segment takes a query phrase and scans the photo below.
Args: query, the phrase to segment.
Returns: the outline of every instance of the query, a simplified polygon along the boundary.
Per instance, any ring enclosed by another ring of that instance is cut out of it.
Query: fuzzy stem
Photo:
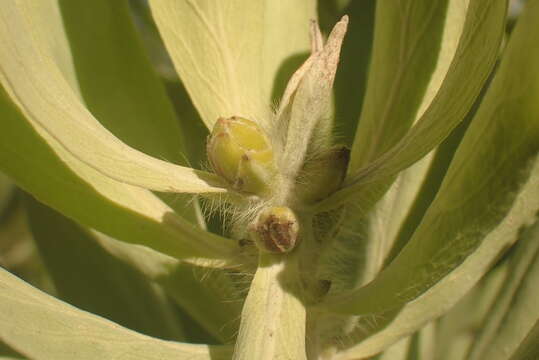
[[[302,298],[298,270],[298,261],[296,252],[286,255],[260,254],[259,265],[243,308],[239,333],[234,352],[233,360],[249,360],[253,359],[266,360],[282,359],[291,360],[307,360],[305,349],[305,335],[306,311]]]

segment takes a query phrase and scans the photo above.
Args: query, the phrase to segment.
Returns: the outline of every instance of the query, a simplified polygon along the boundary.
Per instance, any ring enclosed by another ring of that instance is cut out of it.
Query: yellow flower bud
[[[299,226],[298,221],[293,211],[287,207],[268,207],[261,211],[254,223],[249,227],[249,232],[252,239],[260,250],[271,253],[283,253],[291,251],[296,246],[299,230]]]
[[[273,159],[273,151],[269,140],[263,131],[255,122],[235,116],[230,118],[219,118],[214,127],[207,144],[207,153],[210,164],[215,172],[229,182],[234,189],[241,192],[251,193],[260,195],[267,192],[269,184],[276,171]]]
[[[345,177],[350,156],[350,150],[344,146],[339,146],[334,147],[327,152],[316,158],[308,162],[303,169],[298,188],[300,199],[308,203],[316,202],[325,198],[340,188]]]

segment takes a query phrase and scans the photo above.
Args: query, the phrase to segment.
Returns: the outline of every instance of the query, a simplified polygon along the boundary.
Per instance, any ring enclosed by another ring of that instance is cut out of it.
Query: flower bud
[[[298,221],[293,211],[287,207],[268,207],[261,211],[254,223],[250,226],[249,231],[252,239],[260,250],[271,253],[283,253],[291,251],[295,246],[297,241],[299,229]]]
[[[316,202],[325,198],[340,188],[345,177],[350,156],[350,150],[344,146],[339,145],[332,148],[327,152],[316,158],[310,161],[304,167],[301,178],[299,180],[299,195],[302,200],[308,203]]]
[[[273,159],[273,151],[270,143],[263,131],[255,122],[235,116],[230,118],[219,118],[214,127],[207,144],[207,153],[209,161],[214,171],[228,182],[237,191],[261,195],[266,192],[269,184],[276,171]]]

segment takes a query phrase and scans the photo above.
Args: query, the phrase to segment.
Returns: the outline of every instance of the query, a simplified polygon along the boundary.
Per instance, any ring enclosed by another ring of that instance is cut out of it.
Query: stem
[[[305,336],[306,310],[301,298],[301,289],[299,277],[297,251],[287,255],[277,255],[261,253],[258,267],[243,308],[239,333],[234,352],[233,360],[274,360],[278,359],[287,360],[307,360],[305,349]]]

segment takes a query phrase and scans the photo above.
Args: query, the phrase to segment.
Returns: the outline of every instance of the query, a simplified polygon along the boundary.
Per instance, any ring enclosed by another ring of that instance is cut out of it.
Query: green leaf
[[[536,360],[539,356],[539,319],[533,328],[522,342],[519,347],[514,354],[509,360]]]
[[[285,359],[306,360],[305,340],[306,336],[305,331],[306,315],[305,308],[298,296],[298,280],[297,257],[293,253],[285,258],[280,255],[260,254],[260,262],[243,308],[240,328],[234,351],[233,360],[250,360],[254,358],[261,360]]]
[[[539,114],[539,108],[536,101],[539,91],[539,75],[528,71],[539,59],[539,48],[533,46],[532,34],[537,32],[539,22],[531,15],[518,25],[508,46],[498,72],[459,148],[437,195],[411,239],[399,255],[374,281],[352,293],[328,300],[327,304],[334,312],[354,314],[380,314],[390,310],[395,310],[409,302],[419,303],[426,299],[440,296],[444,289],[453,295],[444,294],[446,299],[457,299],[481,277],[505,246],[513,242],[521,226],[534,220],[539,206],[539,162],[537,156],[539,149],[539,123],[534,120],[534,114]],[[433,303],[422,308],[423,314],[434,313],[434,304],[443,308],[448,305],[448,301]]]
[[[504,33],[505,15],[507,6],[506,1],[490,0],[472,0],[469,4],[463,31],[455,54],[440,88],[431,103],[413,127],[394,145],[373,161],[361,166],[353,165],[347,181],[348,185],[320,204],[320,208],[332,207],[336,204],[354,199],[366,205],[374,203],[383,193],[383,189],[395,174],[408,167],[423,157],[439,144],[464,117],[471,107],[491,71],[499,51],[499,46]]]
[[[183,133],[171,103],[162,84],[154,72],[138,38],[130,17],[127,1],[121,0],[112,2],[104,0],[89,1],[75,0],[59,0],[60,9],[82,97],[87,107],[100,123],[128,145],[154,157],[165,159],[170,162],[184,163]]]
[[[238,332],[240,315],[243,302],[243,297],[239,292],[228,273],[220,269],[210,269],[182,263],[177,263],[170,271],[155,278],[156,282],[162,286],[170,297],[195,320],[199,323],[201,327],[214,337],[223,343],[229,343],[234,340]]]
[[[70,0],[59,0],[62,19],[69,45],[81,95],[87,107],[100,123],[128,145],[151,156],[185,166],[187,157],[185,144],[184,133],[176,116],[174,108],[166,93],[165,88],[156,75],[142,47],[130,17],[127,1],[123,0],[110,2],[105,0],[92,1]],[[178,195],[174,195],[174,200],[167,202],[194,223],[196,203],[186,196],[180,199]],[[183,128],[189,128],[186,123]]]
[[[24,358],[18,353],[9,347],[4,343],[0,340],[0,359],[3,360],[19,360]]]
[[[376,0],[365,0],[361,1],[350,1],[344,9],[334,9],[342,13],[333,15],[325,21],[333,25],[343,14],[347,14],[351,20],[348,26],[347,34],[343,42],[341,58],[335,80],[334,89],[335,112],[334,121],[335,125],[334,132],[337,142],[352,148],[353,141],[362,107],[366,88],[372,49],[374,26]],[[322,31],[325,30],[322,7],[332,3],[332,1],[319,2],[319,14]]]
[[[14,188],[15,188],[13,184],[7,176],[0,172],[0,224],[2,223],[5,215],[7,215],[5,210],[9,208],[9,203],[13,193]]]
[[[162,338],[181,340],[174,319],[178,319],[177,314],[171,311],[169,302],[163,297],[165,292],[192,318],[209,333],[223,342],[229,341],[237,331],[236,323],[241,310],[241,302],[227,273],[216,269],[209,269],[183,263],[172,258],[143,247],[125,244],[92,230],[84,229],[46,207],[28,199],[30,220],[41,255],[53,277],[60,296],[73,305],[100,315],[137,331]],[[192,335],[190,330],[185,336]]]
[[[422,163],[428,161],[429,165],[423,178],[419,178],[421,187],[417,190],[417,193],[412,202],[407,203],[408,207],[402,216],[401,221],[398,225],[397,233],[395,237],[391,248],[384,260],[384,266],[387,266],[398,254],[410,239],[436,195],[458,147],[468,127],[475,112],[472,110],[467,116],[465,121],[460,124],[432,153],[432,160],[427,156],[400,174],[392,186],[388,193],[398,184],[399,179],[411,169]],[[399,203],[395,203],[397,207]]]
[[[523,232],[520,240],[510,260],[510,268],[508,276],[498,294],[496,301],[488,311],[489,315],[481,326],[481,330],[467,358],[468,360],[489,359],[504,360],[509,359],[539,320],[539,308],[537,304],[539,293],[537,286],[539,279],[539,221],[533,227]]]
[[[412,346],[411,341],[412,343],[412,337],[406,337],[397,342],[389,347],[382,353],[373,358],[376,360],[407,360],[407,355],[408,349]],[[345,354],[344,359],[348,359]]]
[[[277,76],[279,68],[286,67],[288,61],[308,51],[308,28],[309,20],[315,18],[316,2],[311,0],[299,2],[279,0],[268,2],[262,2],[245,0],[228,2],[182,0],[178,1],[158,1],[152,0],[150,4],[154,18],[174,63],[175,67],[207,127],[211,130],[218,117],[240,116],[257,121],[265,121],[269,119],[273,88],[283,88],[282,78]]]
[[[16,106],[22,103],[10,99],[3,90],[1,98],[3,117],[1,136],[3,149],[0,158],[0,165],[21,186],[49,205],[88,226],[99,230],[121,240],[144,244],[176,257],[187,257],[196,254],[207,257],[222,257],[225,248],[232,252],[234,245],[214,236],[199,232],[148,191],[114,181],[80,161],[67,150],[55,136],[51,135],[36,123],[23,117],[23,113],[28,114],[28,108],[22,107],[22,114]],[[20,32],[9,40],[15,46],[27,45],[20,55],[21,64],[32,62],[32,53],[38,50],[32,46],[40,46],[42,60],[32,72],[37,76],[57,75],[54,79],[62,89],[62,95],[70,95],[74,103],[82,106],[75,97],[78,92],[78,84],[70,82],[71,90],[58,73],[59,68],[66,79],[71,80],[69,68],[70,55],[65,53],[68,46],[60,40],[65,39],[58,8],[53,6],[56,2],[30,2],[26,1],[2,7],[0,16],[17,26],[29,30]],[[0,61],[0,67],[6,71],[5,65],[15,60],[5,46],[2,53],[10,61]],[[84,132],[78,132],[71,140],[84,142]],[[9,94],[13,89],[3,76],[2,80]],[[22,77],[7,73],[15,78],[15,83],[23,84]],[[44,120],[56,124],[57,119],[53,116]],[[40,92],[45,96],[51,95],[48,89]],[[79,198],[75,199],[68,194],[78,194]],[[219,255],[213,253],[217,244]],[[80,207],[82,198],[86,207]],[[201,250],[192,251],[201,244]],[[38,44],[34,43],[33,38],[40,40]],[[46,86],[47,82],[40,84],[28,84]],[[43,25],[47,31],[39,31]],[[190,243],[190,238],[199,240]],[[71,138],[69,133],[63,134]],[[47,71],[47,65],[52,72]]]
[[[196,345],[166,341],[146,336],[124,328],[100,317],[75,308],[35,289],[3,269],[0,270],[0,337],[12,348],[33,359],[45,359],[70,360],[74,359],[87,360],[114,358],[133,359],[154,359],[225,360],[231,357],[231,348],[227,346],[218,346]]]
[[[378,13],[381,21],[377,22],[377,34],[378,44],[375,50],[377,54],[371,69],[371,77],[380,79],[371,81],[371,93],[369,100],[379,105],[379,108],[366,106],[363,120],[373,124],[364,126],[365,131],[383,131],[390,136],[379,140],[383,143],[393,136],[396,142],[400,136],[398,131],[406,131],[406,113],[410,125],[432,100],[447,71],[455,50],[464,22],[466,8],[461,1],[453,1],[448,4],[443,2],[406,4],[406,11],[422,19],[426,12],[430,17],[427,24],[413,20],[413,16],[402,17],[397,7],[391,6],[385,2],[378,2]],[[339,234],[339,248],[332,261],[340,269],[339,280],[345,287],[352,288],[368,282],[379,272],[393,252],[400,249],[407,239],[400,236],[401,228],[405,222],[409,226],[410,211],[421,212],[413,206],[418,203],[427,207],[431,200],[424,196],[418,196],[419,191],[425,188],[423,184],[429,174],[439,169],[430,164],[432,157],[426,157],[399,174],[385,194],[377,203],[375,207],[371,209],[362,202],[348,204],[343,226],[346,230]],[[368,146],[377,140],[370,136],[356,146],[356,150],[361,151],[361,145]],[[410,62],[407,67],[417,67],[416,71],[407,72],[403,67],[403,59],[399,60],[399,54]],[[384,127],[377,121],[383,108],[386,114],[387,122]],[[385,91],[392,92],[396,89],[409,87],[391,95],[375,95]],[[409,75],[417,73],[425,78],[417,80]],[[404,108],[397,112],[394,119],[389,115],[397,108]],[[392,97],[395,103],[380,101]],[[396,71],[400,76],[385,76]],[[372,200],[374,195],[370,194],[368,201]],[[337,265],[347,263],[351,266]],[[443,38],[442,45],[437,43]],[[418,43],[418,39],[422,39],[423,43]],[[354,7],[361,8],[359,4]]]
[[[491,306],[496,299],[503,284],[507,278],[508,268],[505,256],[499,263],[495,265],[477,285],[473,288],[454,306],[437,321],[436,332],[436,348],[434,354],[434,359],[447,360],[464,360],[482,327],[485,318],[489,317]]]
[[[31,35],[40,23],[24,16],[24,6],[12,3],[1,8],[0,17],[0,41],[4,44],[0,53],[1,81],[8,95],[21,110],[30,124],[44,136],[45,133],[76,158],[109,177],[121,182],[164,192],[192,192],[197,193],[226,192],[216,175],[176,165],[154,158],[132,148],[122,142],[101,125],[84,106],[63,76],[47,46],[39,43]]]
[[[27,198],[26,205],[31,229],[41,257],[53,280],[59,298],[79,308],[104,317],[121,325],[150,336],[171,340],[184,340],[183,331],[173,308],[161,289],[150,282],[146,276],[135,268],[117,258],[107,251],[108,239],[103,235],[84,229],[52,210],[34,200]]]
[[[4,91],[0,88],[0,110],[2,114],[2,131],[0,131],[0,166],[16,183],[41,201],[85,225],[124,241],[146,245],[171,256],[181,258],[196,256],[219,258],[232,256],[236,248],[233,242],[197,229],[185,220],[177,215],[157,197],[147,190],[117,182],[101,174],[73,157],[48,135],[36,133],[36,129],[26,122],[19,110],[7,97]]]
[[[428,84],[433,78],[440,82],[445,75],[453,56],[461,32],[466,10],[466,1],[409,1],[396,4],[382,1],[377,3],[376,12],[373,50],[364,107],[363,108],[352,150],[349,172],[353,174],[358,169],[373,161],[401,139],[414,122],[422,102],[429,103],[433,96],[428,96],[424,99]],[[434,94],[440,84],[434,90]]]

